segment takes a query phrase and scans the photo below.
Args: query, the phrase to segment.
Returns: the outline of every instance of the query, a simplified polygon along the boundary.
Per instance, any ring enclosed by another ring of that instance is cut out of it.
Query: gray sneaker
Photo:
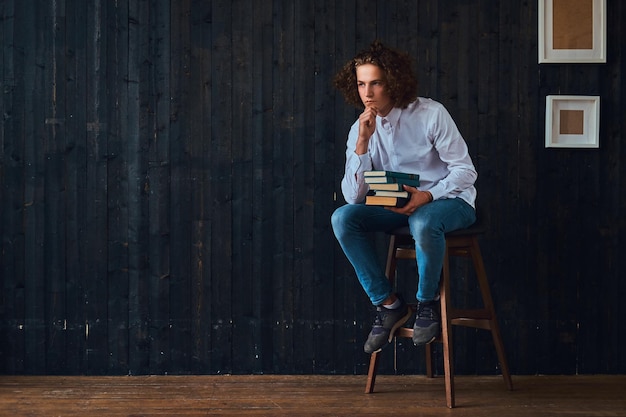
[[[364,351],[369,354],[380,351],[385,345],[391,342],[397,329],[403,325],[410,318],[412,311],[404,301],[398,296],[401,301],[401,306],[395,309],[388,309],[382,306],[377,306],[376,317],[371,331],[364,345]]]
[[[413,343],[417,346],[424,345],[432,342],[439,335],[441,328],[440,307],[438,301],[418,302],[416,317],[413,330]]]

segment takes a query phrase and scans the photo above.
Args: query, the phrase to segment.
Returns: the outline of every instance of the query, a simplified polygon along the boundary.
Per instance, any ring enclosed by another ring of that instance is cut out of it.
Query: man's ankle
[[[402,301],[395,295],[397,294],[392,294],[383,302],[382,306],[388,309],[395,309],[401,306],[402,305]]]

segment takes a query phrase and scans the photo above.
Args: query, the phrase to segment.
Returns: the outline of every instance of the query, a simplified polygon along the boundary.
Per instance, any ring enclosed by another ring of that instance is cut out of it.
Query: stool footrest
[[[451,319],[451,324],[459,326],[477,328],[487,330],[492,330],[491,320],[481,319],[461,318]]]
[[[398,329],[397,330],[395,336],[396,337],[412,338],[413,336],[413,329],[411,328],[406,327],[402,327]]]
[[[489,310],[485,309],[463,309],[449,308],[447,315],[449,319],[475,319],[492,320],[493,316]]]

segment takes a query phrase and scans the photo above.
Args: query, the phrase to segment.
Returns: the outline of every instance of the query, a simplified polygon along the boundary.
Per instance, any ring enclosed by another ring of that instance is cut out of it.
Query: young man
[[[365,353],[377,352],[392,340],[396,329],[409,320],[411,313],[402,297],[393,292],[368,233],[373,232],[386,232],[407,225],[415,242],[418,275],[416,296],[418,303],[413,339],[416,346],[432,342],[440,331],[439,282],[445,250],[445,233],[471,225],[476,220],[474,207],[476,195],[475,182],[477,174],[469,154],[467,145],[450,115],[441,103],[417,95],[417,82],[408,55],[375,42],[369,48],[361,52],[344,66],[334,79],[335,86],[344,96],[347,102],[364,110],[348,132],[345,173],[341,183],[342,192],[347,203],[332,214],[332,226],[336,237],[346,256],[353,266],[360,283],[371,301],[376,307],[376,319],[364,346]],[[420,174],[420,186],[416,188],[404,185],[404,189],[410,193],[410,202],[400,208],[363,205],[369,186],[364,181],[364,172],[369,170],[384,170]]]

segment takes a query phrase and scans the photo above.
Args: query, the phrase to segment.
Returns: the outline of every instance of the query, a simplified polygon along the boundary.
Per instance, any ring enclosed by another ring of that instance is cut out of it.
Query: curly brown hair
[[[384,46],[380,41],[376,40],[366,49],[358,53],[354,58],[347,62],[334,78],[333,84],[343,95],[347,103],[351,104],[358,108],[365,108],[358,92],[356,74],[356,67],[365,64],[373,64],[382,69],[385,75],[385,87],[395,107],[405,108],[418,97],[418,85],[417,78],[412,69],[410,56],[406,53]]]

